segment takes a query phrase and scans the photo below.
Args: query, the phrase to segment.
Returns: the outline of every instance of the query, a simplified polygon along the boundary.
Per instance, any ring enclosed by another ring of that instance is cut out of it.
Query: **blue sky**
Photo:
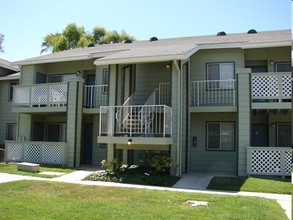
[[[84,26],[86,31],[91,31],[94,26],[102,26],[109,30],[115,30],[119,31],[124,30],[138,40],[146,40],[153,36],[160,38],[167,38],[200,35],[215,34],[220,31],[224,31],[227,33],[246,32],[252,28],[258,31],[285,29],[291,29],[292,16],[291,0],[171,0],[57,0],[0,0],[0,9],[1,13],[0,26],[0,33],[5,34],[4,45],[5,53],[0,53],[0,58],[13,61],[34,57],[40,55],[42,40],[47,34],[61,32],[67,24],[74,22],[79,26]]]

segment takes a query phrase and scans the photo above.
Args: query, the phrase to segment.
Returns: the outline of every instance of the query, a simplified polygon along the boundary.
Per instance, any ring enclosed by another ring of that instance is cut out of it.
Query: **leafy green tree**
[[[45,36],[43,41],[42,46],[41,54],[49,51],[56,52],[74,48],[79,47],[87,46],[90,44],[102,44],[115,43],[122,42],[126,40],[130,40],[134,41],[136,39],[132,36],[131,36],[124,31],[121,32],[121,34],[116,31],[108,31],[103,27],[98,26],[94,27],[91,33],[86,32],[83,26],[78,26],[74,23],[69,23],[61,33],[49,34]]]
[[[2,34],[0,34],[0,53],[4,52],[3,45],[2,46],[4,39],[4,35]]]

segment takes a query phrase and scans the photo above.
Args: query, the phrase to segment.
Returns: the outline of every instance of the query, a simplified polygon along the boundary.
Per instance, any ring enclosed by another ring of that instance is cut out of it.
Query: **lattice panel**
[[[14,87],[14,103],[21,104],[29,104],[30,90],[30,88],[28,87],[18,88],[20,87]]]
[[[64,153],[63,151],[63,147],[59,145],[45,144],[43,148],[42,161],[45,163],[52,163],[56,164],[64,162],[63,161],[62,157]]]
[[[13,143],[9,143],[6,147],[7,156],[7,160],[10,161],[21,161],[23,160],[22,151],[22,146],[21,144]]]
[[[252,172],[257,173],[281,173],[281,152],[279,151],[252,151]]]
[[[31,97],[31,102],[32,104],[36,104],[47,103],[48,101],[48,87],[46,86],[37,86],[39,87],[34,87],[32,88]]]
[[[278,80],[277,76],[253,76],[252,79],[252,96],[255,97],[272,97],[279,96],[278,85]]]
[[[27,144],[25,145],[24,146],[24,161],[33,162],[41,162],[41,146],[38,144]]]
[[[58,103],[67,102],[67,84],[64,84],[60,85],[54,85],[50,86],[50,102],[56,102]]]
[[[292,157],[292,151],[286,151],[285,154],[285,172],[289,174],[291,173],[291,169]]]
[[[283,94],[281,95],[291,97],[292,93],[292,77],[290,76],[283,76],[282,79],[282,84],[283,92],[282,92]]]

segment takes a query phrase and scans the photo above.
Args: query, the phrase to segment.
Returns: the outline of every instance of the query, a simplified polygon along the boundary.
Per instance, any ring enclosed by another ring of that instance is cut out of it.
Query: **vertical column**
[[[80,78],[76,78],[68,83],[68,87],[67,108],[67,130],[68,156],[67,160],[68,162],[68,166],[73,167],[78,167],[80,164],[81,139],[82,118],[83,98],[83,90],[84,80]]]
[[[118,85],[117,82],[117,65],[113,64],[111,64],[109,70],[110,79],[109,86],[109,106],[115,106],[116,104],[116,89],[117,89],[116,85]],[[112,161],[114,158],[115,152],[115,148],[114,144],[108,144],[107,147],[107,161]],[[114,128],[115,124],[113,119],[113,122],[111,126]],[[116,116],[112,117],[115,118],[115,117]]]
[[[238,176],[246,176],[247,172],[246,168],[247,164],[246,147],[250,145],[251,125],[251,87],[250,77],[251,69],[237,69],[236,72],[237,76],[238,90],[237,96],[238,96],[237,114],[238,112],[237,128],[238,152]]]
[[[30,141],[31,133],[31,115],[27,114],[20,114],[22,113],[18,114],[17,130],[17,134],[16,139],[22,141]]]
[[[182,163],[181,165],[180,150],[180,127],[178,127],[178,121],[180,117],[178,117],[180,112],[180,105],[179,101],[181,89],[180,91],[180,80],[178,80],[181,76],[180,71],[178,67],[179,64],[176,64],[177,60],[172,63],[171,88],[171,97],[172,117],[172,137],[174,138],[174,142],[171,146],[170,150],[171,150],[170,154],[171,158],[174,158],[178,164],[179,165],[176,171],[175,170],[171,171],[172,176],[173,175],[180,175],[181,173],[181,169]]]

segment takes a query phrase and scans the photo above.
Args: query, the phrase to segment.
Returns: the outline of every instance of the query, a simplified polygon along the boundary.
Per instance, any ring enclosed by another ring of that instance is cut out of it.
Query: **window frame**
[[[16,140],[16,123],[7,123],[6,126],[6,130],[5,139],[8,140]],[[13,135],[13,139],[10,139],[9,136],[10,136],[9,133],[10,129],[8,128],[11,126],[13,126],[13,133],[14,131]]]
[[[291,72],[291,70],[287,71],[278,71],[278,65],[289,65],[291,68],[291,62],[275,62],[274,65],[275,72],[286,72],[284,73],[289,72]]]
[[[13,101],[13,93],[14,95],[13,87],[19,85],[19,80],[11,80],[13,81],[9,81],[9,86],[8,97],[8,101],[11,102]]]
[[[288,146],[283,146],[285,145],[279,146],[279,125],[285,125],[283,124],[290,125],[288,126],[292,129],[292,124],[289,122],[280,122],[276,123],[276,146],[279,147],[292,147],[290,143],[289,144]],[[290,142],[291,141],[292,137],[291,138],[291,140],[289,137]],[[292,136],[292,130],[291,133],[290,133]]]
[[[233,121],[208,121],[210,122],[206,122],[206,150],[209,151],[217,151],[230,152],[234,152],[236,150],[236,146],[235,145],[236,141],[235,122]],[[232,143],[233,149],[224,149],[220,146],[222,145],[221,138],[221,125],[223,124],[232,124],[233,128],[231,136],[233,138]],[[209,125],[211,124],[215,124],[220,125],[219,138],[220,140],[219,144],[219,148],[210,148],[209,145]]]
[[[55,74],[49,75],[49,83],[65,83],[70,81],[70,79],[75,78],[76,78],[76,73],[66,73],[62,74]],[[63,80],[56,82],[52,82],[52,78],[53,78],[56,77],[62,77],[61,79]],[[66,79],[64,79],[62,78],[67,76],[73,76],[68,78]]]
[[[103,86],[107,85],[107,87],[103,87],[103,94],[108,94],[109,92],[109,81],[110,79],[109,68],[105,68],[103,69],[102,80],[102,84]]]
[[[212,85],[210,81],[214,81],[219,80],[219,82],[222,80],[235,80],[235,62],[233,61],[228,61],[226,62],[210,62],[206,63],[206,73],[207,85],[206,87],[208,91],[217,91],[222,90],[220,91],[227,90],[234,90],[235,88],[235,84],[232,86],[220,86],[223,85],[219,83],[219,86],[217,87],[211,87],[211,85]],[[230,79],[222,79],[221,65],[225,65],[223,64],[231,64],[233,68],[232,78]],[[213,80],[210,79],[209,65],[210,66],[212,65],[219,65],[219,79]]]

